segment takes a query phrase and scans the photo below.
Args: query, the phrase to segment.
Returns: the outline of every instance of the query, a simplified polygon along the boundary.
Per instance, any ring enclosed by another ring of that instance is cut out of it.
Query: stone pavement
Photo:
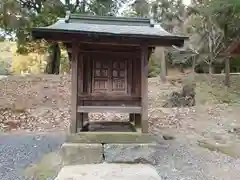
[[[153,166],[140,164],[109,164],[103,163],[105,164],[88,164],[72,166],[67,166],[63,167],[58,176],[55,180],[161,180],[160,176],[158,174],[154,168]]]

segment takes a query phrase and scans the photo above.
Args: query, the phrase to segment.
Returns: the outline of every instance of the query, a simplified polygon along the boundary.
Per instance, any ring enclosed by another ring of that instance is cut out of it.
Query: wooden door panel
[[[128,71],[127,73],[128,68],[127,67],[127,60],[122,60],[115,58],[117,59],[94,59],[93,61],[92,72],[93,70],[92,84],[93,88],[92,89],[92,93],[100,93],[102,92],[112,94],[114,95],[114,93],[121,94],[127,94],[128,82],[127,83],[128,77],[127,79]]]

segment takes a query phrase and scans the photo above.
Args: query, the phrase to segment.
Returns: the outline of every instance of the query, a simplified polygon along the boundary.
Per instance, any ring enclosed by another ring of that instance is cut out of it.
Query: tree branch
[[[43,0],[38,0],[38,2],[30,0],[19,0],[20,5],[24,8],[31,9],[31,8],[35,10],[39,13],[41,12],[41,5],[43,1],[44,1],[46,0],[41,1]]]

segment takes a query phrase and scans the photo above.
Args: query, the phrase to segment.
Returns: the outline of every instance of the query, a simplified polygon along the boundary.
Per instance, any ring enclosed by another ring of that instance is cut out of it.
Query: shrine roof
[[[32,34],[35,39],[49,37],[47,34],[52,33],[61,33],[62,35],[71,34],[91,35],[110,36],[133,37],[137,39],[144,39],[148,40],[154,38],[158,39],[173,40],[179,41],[183,44],[185,39],[187,39],[187,37],[180,36],[169,33],[160,26],[156,27],[150,19],[146,18],[127,18],[123,17],[103,16],[91,16],[72,14],[68,14],[65,19],[60,17],[57,22],[49,26],[45,27],[32,28]],[[175,44],[174,42],[171,44]]]

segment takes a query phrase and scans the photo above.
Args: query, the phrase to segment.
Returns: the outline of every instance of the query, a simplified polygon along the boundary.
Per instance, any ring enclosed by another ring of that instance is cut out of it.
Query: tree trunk
[[[192,58],[191,56],[192,62],[192,73],[195,74],[196,60],[194,55]]]
[[[56,43],[54,44],[49,47],[50,55],[48,60],[47,65],[45,69],[45,73],[50,74],[59,74],[60,70],[60,57],[61,53],[60,48],[58,44],[59,43]]]
[[[225,85],[228,87],[230,87],[230,68],[229,57],[227,57],[227,59],[225,61]]]
[[[180,63],[179,65],[179,69],[181,73],[184,73],[184,67],[183,63]]]
[[[165,53],[163,49],[163,52],[160,54],[162,55],[161,60],[161,68],[160,77],[162,82],[165,83],[167,79],[166,78],[166,64]]]
[[[225,62],[225,85],[228,87],[230,87],[230,64],[229,60],[230,62],[230,57],[226,57]],[[228,38],[227,40],[228,36],[228,24],[225,24],[224,29],[224,42],[226,46],[228,40]]]
[[[209,66],[209,73],[211,76],[212,72],[212,65],[210,61]]]
[[[86,11],[86,0],[83,0],[82,3],[82,12],[80,13],[85,13]]]

